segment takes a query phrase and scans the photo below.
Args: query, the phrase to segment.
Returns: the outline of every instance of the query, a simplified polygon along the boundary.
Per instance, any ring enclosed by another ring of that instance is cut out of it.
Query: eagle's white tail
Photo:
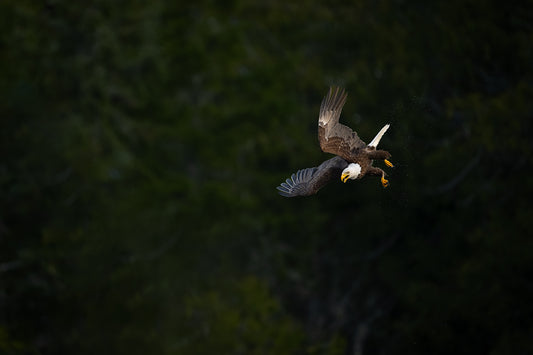
[[[378,133],[375,137],[368,145],[370,147],[377,147],[382,137],[386,132],[390,126],[390,124],[386,124]]]

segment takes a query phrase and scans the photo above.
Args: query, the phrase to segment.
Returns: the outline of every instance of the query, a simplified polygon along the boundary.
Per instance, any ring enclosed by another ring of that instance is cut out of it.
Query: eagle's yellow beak
[[[341,175],[341,179],[343,183],[347,183],[345,182],[347,181],[349,177],[349,173],[345,173]]]

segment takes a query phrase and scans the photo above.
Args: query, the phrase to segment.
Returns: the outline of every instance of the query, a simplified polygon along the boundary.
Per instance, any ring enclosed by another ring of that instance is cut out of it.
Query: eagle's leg
[[[383,187],[386,188],[389,186],[389,182],[386,178],[385,180],[385,174],[384,171],[381,177],[381,182]]]
[[[381,182],[383,187],[385,188],[389,186],[389,181],[386,179],[385,178],[386,173],[381,169],[376,167],[371,167],[367,172],[368,175],[379,176],[381,176]]]
[[[387,159],[389,159],[391,155],[388,151],[382,150],[371,150],[367,152],[369,158],[373,160],[383,160],[384,162],[387,166],[392,168],[394,165]]]
[[[386,160],[390,158],[392,156],[391,155],[388,151],[382,150],[367,150],[367,155],[369,159],[376,160]]]

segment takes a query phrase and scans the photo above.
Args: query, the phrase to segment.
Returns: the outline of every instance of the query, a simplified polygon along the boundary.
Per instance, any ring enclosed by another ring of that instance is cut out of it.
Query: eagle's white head
[[[357,179],[359,176],[361,172],[361,167],[359,164],[355,163],[350,163],[342,172],[341,176],[341,180],[345,183],[348,179]]]

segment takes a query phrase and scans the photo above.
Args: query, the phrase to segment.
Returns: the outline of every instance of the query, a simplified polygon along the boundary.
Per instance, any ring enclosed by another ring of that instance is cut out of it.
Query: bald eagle
[[[277,187],[279,194],[286,197],[315,195],[321,188],[339,176],[344,183],[349,179],[360,179],[366,175],[381,176],[382,187],[387,187],[390,183],[385,179],[386,173],[381,169],[373,166],[373,160],[383,160],[388,167],[393,167],[392,163],[388,160],[392,154],[384,150],[376,150],[377,146],[390,125],[386,124],[368,145],[359,138],[356,132],[338,121],[343,107],[346,101],[347,95],[343,88],[331,87],[321,103],[318,124],[318,138],[322,151],[337,155],[316,167],[308,168],[297,171],[288,179]]]

